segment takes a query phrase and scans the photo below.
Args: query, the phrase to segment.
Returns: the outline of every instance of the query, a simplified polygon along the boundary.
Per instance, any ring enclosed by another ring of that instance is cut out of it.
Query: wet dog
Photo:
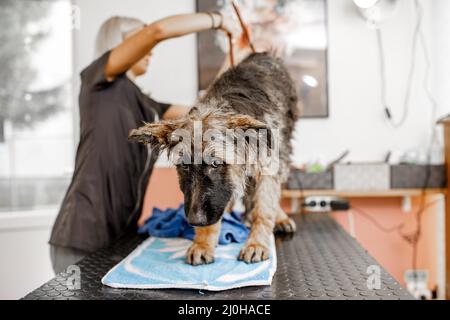
[[[187,263],[194,265],[214,262],[214,250],[217,243],[220,230],[220,220],[223,213],[231,208],[235,200],[244,197],[246,216],[251,223],[250,235],[238,258],[248,263],[256,263],[269,258],[269,242],[274,229],[288,233],[295,232],[295,224],[280,207],[281,185],[286,181],[289,171],[292,135],[299,113],[295,86],[282,61],[266,53],[253,53],[237,66],[227,71],[218,78],[184,118],[172,121],[164,121],[146,124],[130,133],[130,139],[167,150],[176,165],[180,186],[185,198],[185,211],[188,222],[195,227],[195,238],[187,253]]]

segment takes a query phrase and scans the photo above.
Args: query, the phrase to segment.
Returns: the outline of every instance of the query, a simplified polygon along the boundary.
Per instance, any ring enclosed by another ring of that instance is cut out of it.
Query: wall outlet
[[[323,213],[333,211],[345,211],[349,210],[349,205],[348,200],[335,197],[317,196],[312,197],[306,197],[303,206],[306,211],[310,212]]]
[[[330,204],[333,199],[333,197],[331,197],[313,196],[315,197],[309,197],[305,198],[304,205],[303,204],[305,211],[309,212],[320,213],[330,212],[331,208]]]
[[[426,299],[428,300],[432,298],[432,293],[428,288],[428,284],[429,274],[428,270],[407,270],[404,274],[404,279],[407,285],[408,290],[415,298],[424,300]]]

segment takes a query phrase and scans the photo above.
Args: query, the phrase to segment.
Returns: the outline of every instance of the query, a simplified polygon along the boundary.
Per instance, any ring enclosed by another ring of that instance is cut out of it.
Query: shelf
[[[283,190],[282,195],[283,198],[299,198],[313,196],[332,196],[336,197],[357,198],[383,198],[408,197],[412,197],[421,196],[423,191],[420,189],[391,189],[393,190],[377,191],[348,191],[326,190],[306,190],[302,191],[298,190]],[[425,189],[425,195],[446,194],[446,189]]]

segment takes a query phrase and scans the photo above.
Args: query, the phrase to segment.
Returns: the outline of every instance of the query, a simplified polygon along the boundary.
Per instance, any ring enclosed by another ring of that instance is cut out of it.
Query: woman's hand
[[[218,15],[220,20],[221,20],[221,23],[218,28],[228,34],[231,34],[233,39],[234,39],[238,36],[240,31],[240,27],[238,21],[232,15],[226,14],[216,14],[214,15]]]

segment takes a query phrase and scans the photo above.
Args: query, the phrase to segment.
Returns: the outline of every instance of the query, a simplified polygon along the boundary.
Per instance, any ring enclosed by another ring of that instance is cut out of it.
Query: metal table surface
[[[115,289],[101,285],[101,278],[116,264],[129,254],[145,237],[134,235],[129,235],[121,239],[110,247],[92,254],[78,263],[81,273],[81,288],[77,290],[69,290],[67,278],[73,275],[62,273],[27,295],[23,299],[230,299],[234,300],[287,299],[351,299],[387,299],[392,300],[413,299],[411,295],[403,288],[380,266],[381,289],[368,289],[368,268],[379,265],[368,253],[329,216],[325,214],[294,216],[298,229],[291,239],[278,237],[276,242],[278,266],[271,286],[259,287],[249,287],[219,292],[213,292],[197,290],[182,290],[178,289],[160,290]]]

